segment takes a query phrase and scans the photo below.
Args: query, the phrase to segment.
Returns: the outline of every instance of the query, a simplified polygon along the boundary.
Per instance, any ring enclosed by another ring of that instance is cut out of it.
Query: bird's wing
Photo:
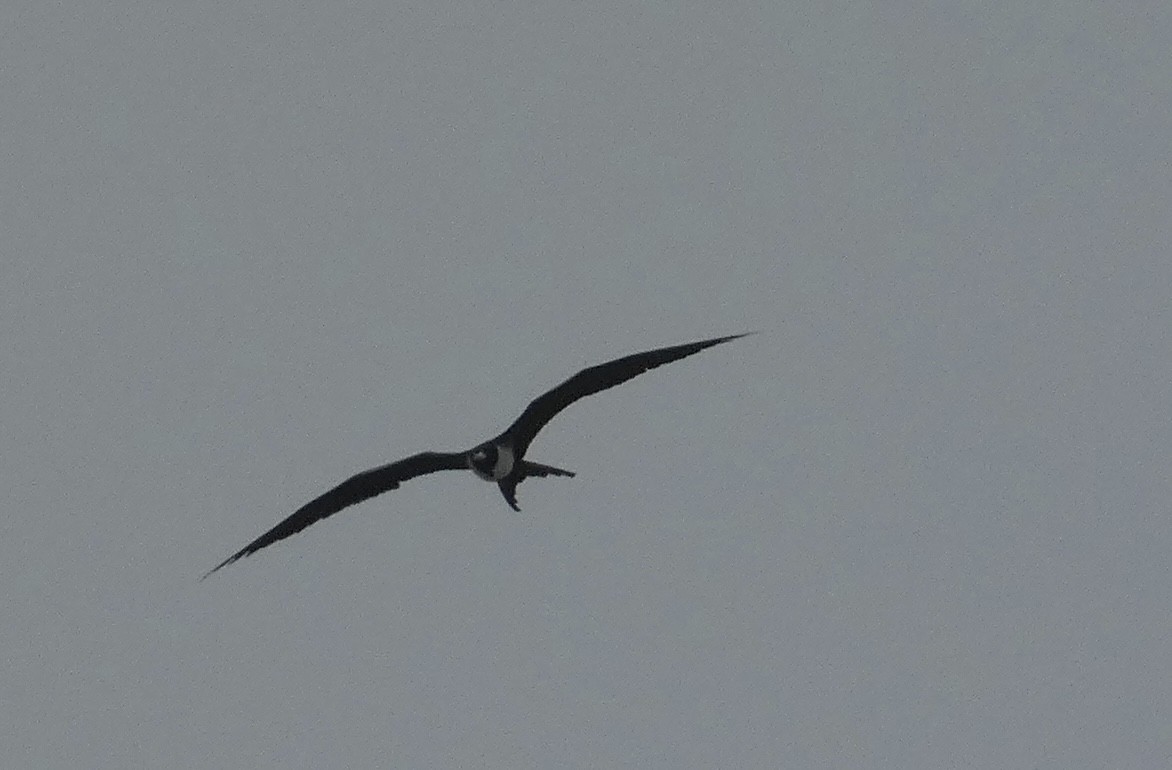
[[[297,533],[314,523],[352,505],[398,487],[400,483],[415,477],[443,470],[467,468],[464,453],[423,452],[358,474],[304,505],[286,519],[205,574],[204,578],[224,567],[271,544]]]
[[[631,355],[585,369],[531,402],[521,415],[506,432],[513,437],[515,457],[521,458],[536,434],[559,412],[577,400],[620,384],[656,367],[687,357],[707,348],[754,333],[749,332],[647,351]]]

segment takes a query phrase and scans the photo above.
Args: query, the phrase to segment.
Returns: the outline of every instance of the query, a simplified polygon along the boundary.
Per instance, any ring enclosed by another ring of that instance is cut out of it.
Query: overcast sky
[[[1172,764],[1171,449],[1172,12],[1165,2],[440,3],[113,2],[8,2],[0,13],[0,683],[0,765],[7,768],[430,767],[1153,768]],[[638,350],[755,329],[763,333],[706,351],[571,407],[538,436],[529,457],[579,473],[523,484],[518,515],[471,473],[420,478],[198,582],[204,571],[349,474],[425,449],[463,449],[500,431],[538,394],[583,367]]]

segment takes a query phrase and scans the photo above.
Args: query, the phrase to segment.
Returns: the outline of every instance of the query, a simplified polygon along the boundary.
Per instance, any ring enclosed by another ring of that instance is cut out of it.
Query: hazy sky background
[[[1172,12],[1166,2],[440,3],[8,2],[0,13],[0,489],[0,767],[253,767],[1158,767],[1172,765],[1170,309],[1172,294]],[[539,435],[530,456],[580,474],[523,484],[518,515],[471,473],[421,478],[199,582],[202,573],[343,477],[421,449],[462,449],[501,430],[537,394],[585,366],[638,350],[751,329],[764,333],[705,352],[570,408]]]

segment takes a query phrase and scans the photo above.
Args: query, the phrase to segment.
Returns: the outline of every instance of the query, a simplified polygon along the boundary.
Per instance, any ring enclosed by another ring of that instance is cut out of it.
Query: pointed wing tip
[[[759,334],[761,330],[753,330],[744,332],[728,335],[698,341],[689,344],[703,346],[701,349],[721,344],[739,339],[745,337]]]
[[[694,350],[701,350],[749,336],[759,334],[759,329],[745,332],[729,335],[704,340],[691,344]]]
[[[230,565],[244,556],[248,554],[244,552],[240,552],[226,559],[207,572],[199,579],[201,583],[214,573],[225,567]]]

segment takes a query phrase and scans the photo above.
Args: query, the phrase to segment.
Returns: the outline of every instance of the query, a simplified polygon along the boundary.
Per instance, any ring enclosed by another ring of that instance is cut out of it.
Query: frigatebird
[[[483,480],[496,482],[507,503],[517,512],[516,486],[528,477],[562,476],[573,477],[574,472],[525,460],[524,456],[536,434],[558,413],[577,400],[618,385],[654,368],[682,359],[710,347],[746,336],[750,332],[640,352],[584,369],[531,402],[517,420],[497,437],[463,452],[424,452],[357,474],[304,505],[287,518],[205,574],[204,579],[221,568],[304,529],[314,523],[359,502],[397,488],[404,481],[423,475],[445,470],[470,469]]]

